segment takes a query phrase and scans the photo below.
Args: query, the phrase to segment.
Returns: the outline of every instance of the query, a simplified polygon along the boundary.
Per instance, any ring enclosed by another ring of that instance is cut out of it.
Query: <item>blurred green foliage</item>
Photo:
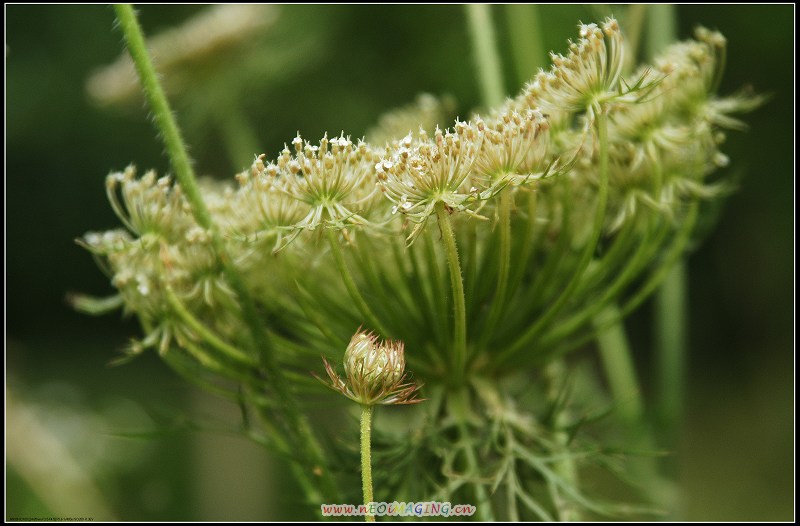
[[[10,6],[6,6],[6,167],[7,396],[31,407],[66,407],[67,414],[94,414],[113,438],[97,436],[100,441],[144,441],[136,465],[101,470],[85,465],[115,517],[122,520],[295,519],[306,516],[292,499],[285,466],[272,458],[269,478],[256,472],[218,475],[237,483],[204,485],[197,482],[217,468],[209,460],[221,451],[247,451],[240,465],[265,466],[269,455],[238,438],[224,438],[235,420],[235,407],[222,409],[224,424],[207,415],[209,403],[150,356],[118,369],[104,367],[137,328],[113,318],[91,319],[70,311],[63,299],[66,291],[77,290],[101,295],[112,290],[86,253],[72,242],[80,234],[118,224],[104,196],[103,176],[130,163],[166,173],[168,164],[139,100],[127,108],[101,108],[90,101],[84,85],[92,71],[115,60],[122,53],[121,35],[113,29],[113,10],[99,6]],[[679,452],[680,479],[686,491],[685,518],[695,520],[791,520],[793,489],[793,120],[794,6],[682,6],[678,8],[682,38],[698,23],[721,31],[728,39],[728,65],[721,92],[729,93],[746,84],[772,97],[769,103],[749,117],[750,131],[730,134],[724,149],[741,175],[740,189],[730,198],[707,242],[690,258],[691,376],[688,420]],[[173,98],[199,172],[228,179],[251,159],[233,159],[218,125],[195,117],[236,92],[239,108],[261,150],[272,156],[299,130],[306,137],[319,137],[326,131],[363,135],[384,111],[412,101],[419,92],[453,95],[463,117],[479,102],[463,11],[459,6],[294,6],[281,6],[278,22],[264,34],[263,83],[240,85],[237,76],[213,78],[215,88],[201,96]],[[596,20],[607,14],[599,6],[542,6],[546,48],[561,50],[578,20]],[[58,514],[15,469],[12,458],[7,467],[7,518]],[[141,6],[141,23],[150,35],[188,19],[202,6]],[[646,379],[651,335],[647,308],[627,322]],[[503,53],[508,94],[517,91],[502,7],[492,8]],[[120,399],[139,408],[132,429],[105,415]],[[70,386],[77,399],[70,402],[50,389],[53,384]],[[263,500],[262,506],[242,502],[247,487]],[[154,436],[115,436],[155,428]],[[222,504],[215,510],[197,504],[209,499]],[[78,450],[75,461],[88,463]]]

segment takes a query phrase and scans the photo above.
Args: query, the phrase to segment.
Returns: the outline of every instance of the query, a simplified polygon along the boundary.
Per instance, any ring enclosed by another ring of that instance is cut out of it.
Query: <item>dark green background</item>
[[[306,516],[294,503],[284,465],[253,445],[221,432],[217,404],[185,385],[151,354],[117,369],[105,366],[137,328],[117,316],[95,319],[72,313],[63,300],[69,290],[106,294],[111,288],[90,257],[72,241],[84,232],[117,226],[104,194],[103,176],[132,162],[164,173],[169,165],[140,105],[127,110],[101,109],[90,103],[83,86],[91,70],[113,61],[122,51],[120,34],[113,29],[113,11],[101,6],[6,6],[6,172],[7,394],[12,402],[57,409],[63,415],[104,414],[102,440],[132,460],[90,470],[116,518],[125,520],[292,519]],[[742,171],[740,189],[728,200],[718,226],[690,260],[691,352],[688,421],[679,453],[680,475],[686,490],[685,518],[693,520],[790,520],[793,516],[793,272],[794,6],[678,6],[681,37],[688,37],[697,23],[721,30],[728,40],[728,67],[721,91],[727,94],[745,85],[772,96],[767,105],[746,117],[750,130],[731,134],[723,149],[731,158],[731,170]],[[261,90],[249,88],[240,102],[266,153],[272,157],[299,130],[309,139],[341,131],[360,137],[382,111],[410,102],[418,92],[454,95],[462,116],[479,103],[463,9],[457,6],[283,6],[277,28],[287,44],[315,34],[323,43],[303,62],[270,75]],[[220,146],[219,129],[186,129],[200,172],[229,179],[248,159],[233,164]],[[597,8],[546,6],[541,8],[547,47],[562,52],[578,21],[598,19]],[[7,518],[55,515],[15,470],[8,467]],[[186,19],[201,8],[190,6],[141,6],[141,21],[149,34]],[[629,321],[647,387],[648,306]],[[148,414],[116,424],[114,407],[132,403]],[[504,52],[509,48],[502,7],[492,8]],[[507,93],[518,91],[510,57],[505,60]],[[143,437],[122,436],[149,422],[156,433]]]

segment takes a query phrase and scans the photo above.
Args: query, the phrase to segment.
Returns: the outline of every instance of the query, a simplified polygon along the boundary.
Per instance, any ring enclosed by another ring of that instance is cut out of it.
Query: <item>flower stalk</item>
[[[363,499],[365,506],[369,506],[370,503],[374,501],[373,492],[371,450],[371,425],[373,410],[373,405],[361,405],[360,432],[360,442],[362,483]],[[376,518],[368,513],[365,516],[365,522],[375,522]]]
[[[460,385],[465,376],[467,356],[467,335],[466,312],[464,289],[457,245],[450,219],[443,202],[438,202],[435,208],[448,262],[452,296],[454,307],[454,342],[452,348],[452,369],[450,373],[450,378],[454,385]]]

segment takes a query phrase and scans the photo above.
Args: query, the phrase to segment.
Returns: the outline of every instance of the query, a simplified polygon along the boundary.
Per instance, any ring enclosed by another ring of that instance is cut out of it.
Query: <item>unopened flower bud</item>
[[[352,338],[345,352],[344,365],[346,381],[341,379],[325,359],[325,367],[331,381],[328,386],[363,405],[390,404],[409,404],[421,402],[416,396],[419,386],[412,382],[402,383],[406,380],[405,371],[404,344],[400,341],[380,341],[376,335],[359,330]]]

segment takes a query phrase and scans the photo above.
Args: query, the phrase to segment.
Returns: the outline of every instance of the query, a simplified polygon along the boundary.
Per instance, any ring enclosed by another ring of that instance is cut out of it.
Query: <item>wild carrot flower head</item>
[[[477,154],[480,149],[480,141],[468,123],[456,121],[454,129],[443,132],[437,127],[432,141],[424,132],[415,142],[410,135],[403,139],[396,150],[391,152],[375,165],[378,182],[382,185],[385,195],[394,205],[392,213],[402,213],[418,224],[408,238],[412,242],[420,232],[428,217],[434,213],[435,205],[440,202],[452,210],[470,212],[469,205],[479,200],[478,189],[470,186],[468,179]]]
[[[528,97],[546,112],[564,110],[573,112],[587,110],[590,116],[600,109],[601,104],[619,95],[618,89],[624,64],[624,51],[620,27],[615,19],[610,18],[600,27],[593,23],[579,25],[579,40],[575,42],[570,41],[567,56],[551,53],[552,67],[548,72],[541,71],[528,88]]]
[[[292,197],[286,187],[288,183],[284,177],[278,177],[278,168],[275,164],[264,165],[265,154],[261,154],[254,161],[250,169],[236,175],[240,185],[236,195],[237,205],[231,209],[236,219],[231,222],[240,232],[250,234],[244,236],[259,241],[275,242],[271,251],[276,252],[296,237],[301,231],[293,227],[309,214],[309,205]]]
[[[258,189],[282,193],[291,200],[287,203],[274,199],[270,200],[280,207],[276,211],[270,203],[262,207],[266,220],[277,213],[282,219],[288,211],[290,216],[298,209],[305,209],[305,215],[292,224],[282,227],[293,232],[289,237],[289,242],[302,231],[323,228],[341,229],[352,225],[364,225],[369,222],[364,216],[371,208],[378,196],[372,174],[377,155],[363,140],[355,144],[348,137],[342,136],[329,139],[326,134],[319,142],[318,146],[302,139],[299,134],[292,140],[292,151],[286,145],[275,162],[265,165],[260,158],[253,164],[253,177],[273,179],[271,183],[261,184]]]
[[[480,150],[475,161],[474,171],[482,177],[495,181],[507,182],[513,185],[518,185],[541,176],[545,170],[545,155],[547,151],[547,140],[546,133],[549,126],[541,111],[529,109],[518,111],[511,109],[485,120],[477,118],[474,126],[483,137]]]
[[[412,404],[424,401],[416,397],[420,386],[412,382],[406,383],[404,349],[404,344],[400,341],[388,341],[382,342],[373,334],[358,330],[351,340],[346,350],[344,358],[345,381],[338,375],[327,361],[323,359],[330,381],[329,387],[363,405],[371,405]]]

